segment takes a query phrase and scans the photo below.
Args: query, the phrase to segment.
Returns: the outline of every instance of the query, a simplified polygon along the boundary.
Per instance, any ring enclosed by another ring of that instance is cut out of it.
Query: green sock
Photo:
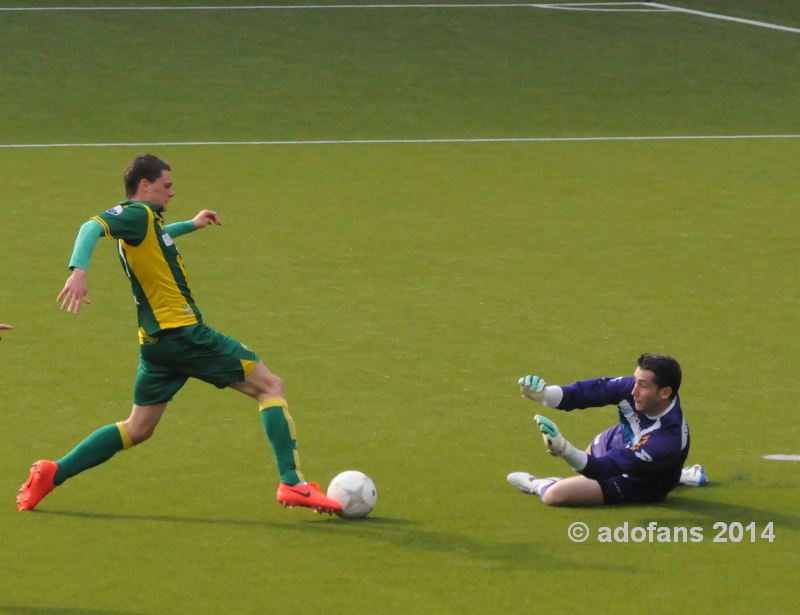
[[[66,455],[57,461],[58,468],[53,483],[58,486],[70,478],[85,470],[98,465],[110,459],[115,453],[124,448],[129,448],[133,444],[122,423],[116,423],[99,428],[80,443]]]
[[[276,460],[281,482],[291,485],[298,484],[304,480],[299,470],[299,459],[296,448],[296,437],[293,419],[288,411],[286,399],[274,397],[261,402],[259,406],[262,421]]]

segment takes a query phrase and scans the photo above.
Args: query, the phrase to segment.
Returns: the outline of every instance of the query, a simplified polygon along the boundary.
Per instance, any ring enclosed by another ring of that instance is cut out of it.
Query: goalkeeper
[[[619,423],[600,433],[583,452],[566,440],[552,420],[537,414],[535,420],[550,454],[563,458],[570,467],[581,475],[568,478],[538,478],[525,472],[515,472],[508,475],[508,483],[524,492],[539,495],[544,503],[550,505],[590,505],[659,502],[680,482],[683,466],[689,451],[689,428],[684,418],[678,393],[682,376],[679,363],[673,357],[657,354],[644,354],[639,357],[633,376],[584,380],[565,386],[548,386],[540,377],[531,375],[518,379],[523,397],[538,401],[547,407],[566,411],[617,404],[619,411]]]

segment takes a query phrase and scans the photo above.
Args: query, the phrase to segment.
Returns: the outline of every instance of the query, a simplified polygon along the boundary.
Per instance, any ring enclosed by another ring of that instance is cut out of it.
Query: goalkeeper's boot
[[[277,492],[277,501],[285,507],[290,507],[299,506],[312,508],[315,512],[332,514],[342,510],[341,504],[329,498],[321,492],[317,483],[310,482],[291,485],[281,482]]]
[[[44,497],[50,493],[55,488],[54,480],[58,467],[54,461],[46,460],[39,460],[31,466],[30,474],[28,479],[22,486],[16,499],[18,511],[32,511]]]
[[[525,493],[530,494],[541,495],[541,488],[548,487],[561,479],[556,477],[538,478],[528,473],[519,471],[510,473],[507,477],[507,481],[514,487]]]
[[[687,467],[682,470],[679,485],[700,487],[708,484],[708,479],[704,468],[699,464],[692,465],[694,466]]]

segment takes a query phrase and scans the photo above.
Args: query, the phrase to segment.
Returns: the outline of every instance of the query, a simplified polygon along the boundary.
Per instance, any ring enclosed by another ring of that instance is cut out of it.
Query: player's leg
[[[32,465],[28,480],[21,486],[17,500],[18,510],[33,510],[38,503],[55,488],[73,476],[107,461],[117,453],[144,441],[151,436],[166,408],[167,403],[186,381],[187,377],[175,373],[170,369],[150,361],[145,357],[146,351],[152,356],[155,345],[140,347],[141,353],[134,390],[134,404],[128,420],[103,426],[93,432],[58,461],[40,460]]]
[[[281,482],[290,485],[294,485],[305,481],[299,469],[299,457],[297,451],[297,439],[295,425],[288,408],[284,386],[281,379],[258,360],[251,368],[241,381],[231,383],[229,386],[251,397],[258,403],[261,419],[266,433],[276,459]]]
[[[526,494],[542,496],[551,486],[562,479],[559,477],[554,477],[538,478],[527,472],[519,471],[508,473],[507,480],[512,486]]]
[[[557,481],[542,494],[542,502],[547,505],[556,506],[584,506],[601,505],[605,502],[602,488],[599,482],[582,476],[576,476]]]
[[[251,397],[258,403],[262,421],[276,459],[282,483],[293,485],[305,482],[299,470],[294,423],[289,413],[283,381],[262,363],[257,355],[233,338],[226,336],[203,323],[185,330],[184,335],[184,345],[185,365],[191,375],[221,388],[231,387]]]
[[[166,403],[154,405],[133,405],[130,416],[127,420],[102,427],[89,436],[66,455],[57,461],[58,469],[54,482],[57,487],[68,479],[111,458],[118,451],[127,449],[142,442],[150,437],[167,407]]]
[[[306,483],[300,471],[294,422],[289,412],[283,381],[262,363],[257,355],[233,338],[226,336],[203,324],[187,329],[185,337],[186,346],[184,363],[190,375],[210,383],[220,388],[231,387],[251,397],[257,402],[265,431],[276,460],[281,481],[278,492],[278,501],[286,505],[309,507],[330,512],[341,509],[340,505],[326,497],[314,483]]]
[[[56,461],[40,460],[32,465],[29,477],[20,489],[17,499],[18,510],[33,510],[40,501],[56,487],[62,484],[68,479],[86,470],[106,462],[118,452],[146,440],[152,433],[166,407],[165,403],[153,406],[140,406],[134,405],[130,416],[127,421],[114,423],[101,427],[93,432],[61,458]]]
[[[145,357],[145,351],[156,346],[142,346],[134,389],[134,404],[127,420],[102,427],[89,436],[66,455],[57,461],[58,469],[54,481],[56,487],[69,478],[110,459],[116,452],[129,448],[146,440],[151,436],[167,407],[167,403],[185,383],[188,378],[174,373],[169,369],[153,363]]]
[[[319,489],[319,484],[306,482],[299,470],[299,457],[297,451],[297,439],[294,421],[289,413],[283,384],[280,378],[272,372],[259,360],[248,372],[242,381],[230,383],[231,387],[244,393],[255,399],[258,403],[263,424],[276,459],[281,479],[277,494],[277,500],[285,506],[304,506],[327,512],[341,511],[341,505],[325,496]]]

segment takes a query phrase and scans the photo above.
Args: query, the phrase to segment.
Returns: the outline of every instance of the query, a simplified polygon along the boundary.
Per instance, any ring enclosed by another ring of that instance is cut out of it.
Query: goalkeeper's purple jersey
[[[689,430],[681,409],[680,398],[676,395],[668,407],[655,418],[636,412],[632,392],[635,381],[633,376],[612,378],[598,378],[581,381],[562,387],[563,397],[557,408],[567,410],[616,404],[619,410],[620,423],[600,434],[592,444],[587,466],[580,472],[589,478],[599,480],[620,475],[649,482],[668,491],[678,484],[683,466],[689,451]]]

